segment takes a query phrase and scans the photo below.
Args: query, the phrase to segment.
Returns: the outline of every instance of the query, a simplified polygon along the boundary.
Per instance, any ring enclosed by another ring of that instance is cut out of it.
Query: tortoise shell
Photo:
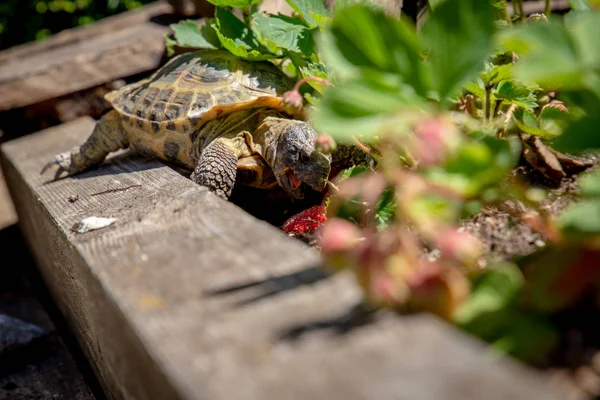
[[[293,81],[284,74],[274,65],[268,62],[251,62],[243,60],[225,50],[211,50],[207,49],[183,54],[175,57],[165,65],[148,78],[109,93],[105,97],[116,111],[127,120],[136,121],[140,128],[147,126],[156,133],[167,130],[185,133],[190,129],[200,126],[212,119],[240,110],[259,107],[268,107],[283,110],[281,96],[293,86]]]

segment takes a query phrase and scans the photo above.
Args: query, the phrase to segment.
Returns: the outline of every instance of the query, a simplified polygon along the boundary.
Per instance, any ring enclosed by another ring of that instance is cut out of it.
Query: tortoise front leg
[[[223,199],[227,200],[231,193],[235,183],[238,158],[242,155],[237,142],[231,139],[219,138],[210,143],[202,152],[198,161],[197,166],[189,178],[198,184],[208,187],[213,192]]]
[[[64,171],[68,175],[72,175],[89,169],[92,167],[101,163],[109,153],[128,147],[129,142],[126,134],[123,130],[117,112],[113,110],[103,116],[97,123],[90,137],[80,146],[76,146],[72,150],[58,154],[42,168],[41,174],[52,167],[58,166],[54,179],[58,179]]]

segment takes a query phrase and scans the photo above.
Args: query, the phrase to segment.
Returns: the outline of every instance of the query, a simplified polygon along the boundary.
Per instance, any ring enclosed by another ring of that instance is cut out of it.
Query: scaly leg
[[[58,179],[64,171],[68,175],[72,175],[89,169],[101,163],[109,153],[128,147],[128,141],[126,133],[123,130],[117,112],[113,110],[103,116],[97,123],[90,137],[80,146],[76,146],[70,151],[64,152],[57,155],[48,163],[42,169],[41,174],[55,165],[58,166],[54,179]]]
[[[244,156],[241,146],[244,141],[238,138],[232,139],[219,138],[210,143],[202,152],[198,161],[197,166],[189,178],[198,184],[207,187],[220,197],[227,200],[230,195],[235,183],[238,158]]]

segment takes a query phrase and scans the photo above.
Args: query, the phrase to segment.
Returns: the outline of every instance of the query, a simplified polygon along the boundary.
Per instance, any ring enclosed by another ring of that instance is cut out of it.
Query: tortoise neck
[[[280,116],[279,111],[269,108],[256,108],[236,111],[207,122],[199,129],[195,135],[194,142],[194,153],[198,157],[204,148],[217,138],[232,138],[240,136],[243,132],[252,133],[256,131],[258,127],[262,125],[264,120],[272,116]],[[248,146],[252,151],[262,155],[262,148],[266,145],[262,136],[259,140],[252,139]]]

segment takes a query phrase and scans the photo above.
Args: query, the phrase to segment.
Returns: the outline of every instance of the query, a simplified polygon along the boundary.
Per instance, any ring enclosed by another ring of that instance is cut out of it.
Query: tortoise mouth
[[[281,185],[285,190],[289,194],[294,198],[299,199],[303,198],[303,194],[302,187],[303,181],[297,177],[297,175],[293,172],[291,168],[286,168],[281,174]]]

